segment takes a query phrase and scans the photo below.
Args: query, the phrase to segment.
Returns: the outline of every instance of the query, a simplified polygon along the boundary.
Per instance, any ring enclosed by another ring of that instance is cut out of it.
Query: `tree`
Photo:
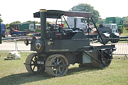
[[[123,17],[123,25],[126,29],[127,31],[128,29],[128,16],[124,16],[126,17]]]
[[[105,24],[105,19],[99,18],[98,20],[98,24]]]
[[[0,22],[4,22],[3,21],[0,17]]]
[[[83,3],[79,4],[75,6],[74,6],[69,10],[72,11],[82,11],[91,12],[92,14],[92,16],[95,22],[97,22],[100,16],[98,11],[94,9],[94,7],[88,4],[84,4]]]
[[[10,24],[6,24],[6,28],[9,29],[10,28]]]
[[[11,24],[17,24],[22,22],[19,21],[15,21],[13,22],[9,23]]]
[[[15,23],[16,24],[22,23],[19,21],[13,21],[15,22],[11,22],[8,26],[7,29],[11,28],[9,27],[14,27]]]
[[[27,22],[23,22],[26,23],[40,23],[37,21],[25,21]]]
[[[123,18],[123,23],[128,23],[128,16],[124,17]]]

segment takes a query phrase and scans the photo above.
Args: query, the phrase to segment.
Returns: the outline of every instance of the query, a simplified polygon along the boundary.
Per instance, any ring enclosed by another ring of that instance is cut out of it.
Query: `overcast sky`
[[[41,9],[49,9],[62,10],[66,10],[66,11],[72,8],[72,7],[81,3],[89,4],[94,7],[95,10],[99,11],[101,18],[112,17],[117,16],[119,17],[128,16],[128,0],[1,0],[0,3],[0,14],[2,15],[1,18],[2,18],[4,22],[2,23],[10,23],[14,21],[20,21],[22,22],[30,20],[38,20],[39,22],[39,19],[34,19],[33,17],[33,13],[39,11]]]

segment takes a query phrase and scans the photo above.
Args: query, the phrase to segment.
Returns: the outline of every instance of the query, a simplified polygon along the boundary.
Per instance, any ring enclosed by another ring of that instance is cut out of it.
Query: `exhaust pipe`
[[[47,15],[46,14],[47,10],[45,9],[40,9],[40,14],[41,26],[41,38],[46,38],[46,19]]]

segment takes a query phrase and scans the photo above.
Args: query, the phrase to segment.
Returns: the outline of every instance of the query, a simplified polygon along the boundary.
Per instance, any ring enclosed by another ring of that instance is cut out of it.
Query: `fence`
[[[13,39],[13,42],[4,42],[3,45],[0,45],[0,51],[4,51],[5,49],[5,51],[9,50],[13,50],[26,51],[30,51],[30,45],[28,46],[25,45],[24,42],[19,42],[15,41],[15,43]],[[118,43],[113,43],[114,44],[115,44],[116,49],[117,50],[112,53],[115,55],[123,55],[127,56],[128,54],[128,41],[126,38],[125,41],[119,41]],[[93,44],[97,44],[98,42],[97,43],[93,43]],[[113,44],[111,43],[109,43],[109,44]]]
[[[26,46],[23,41],[19,41],[19,42],[15,40],[11,40],[13,41],[3,41],[2,45],[1,43],[0,46],[0,51],[30,51],[30,45]]]
[[[125,38],[125,37],[121,38],[120,38],[118,42],[119,43],[113,43],[109,41],[107,44],[114,44],[116,49],[117,50],[113,52],[113,55],[122,55],[126,57],[128,56],[128,37]],[[91,42],[92,40],[92,45],[99,45],[97,39],[93,39],[92,37]],[[113,39],[115,41],[117,40],[114,38],[102,38],[104,39],[108,40],[106,39],[110,40]]]
[[[113,54],[116,55],[124,55],[124,57],[127,57],[128,55],[128,42],[127,41],[123,42],[115,43],[116,51],[115,50]]]

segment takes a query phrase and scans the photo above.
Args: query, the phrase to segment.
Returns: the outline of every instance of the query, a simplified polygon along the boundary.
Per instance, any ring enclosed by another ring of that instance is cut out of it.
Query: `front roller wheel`
[[[109,58],[113,56],[111,54],[104,51],[102,52],[101,50],[100,54],[101,53],[99,56],[99,60],[100,60],[102,64],[99,65],[101,66],[99,67],[104,68],[109,66],[111,62],[111,58]]]
[[[49,56],[46,61],[45,65],[46,71],[48,75],[55,76],[56,77],[65,75],[68,69],[68,62],[67,58],[63,55],[59,54],[54,54],[50,56]]]
[[[43,73],[45,71],[45,67],[41,64],[37,64],[38,59],[39,61],[39,55],[38,57],[36,53],[33,53],[29,55],[26,60],[25,64],[26,68],[29,73]]]

